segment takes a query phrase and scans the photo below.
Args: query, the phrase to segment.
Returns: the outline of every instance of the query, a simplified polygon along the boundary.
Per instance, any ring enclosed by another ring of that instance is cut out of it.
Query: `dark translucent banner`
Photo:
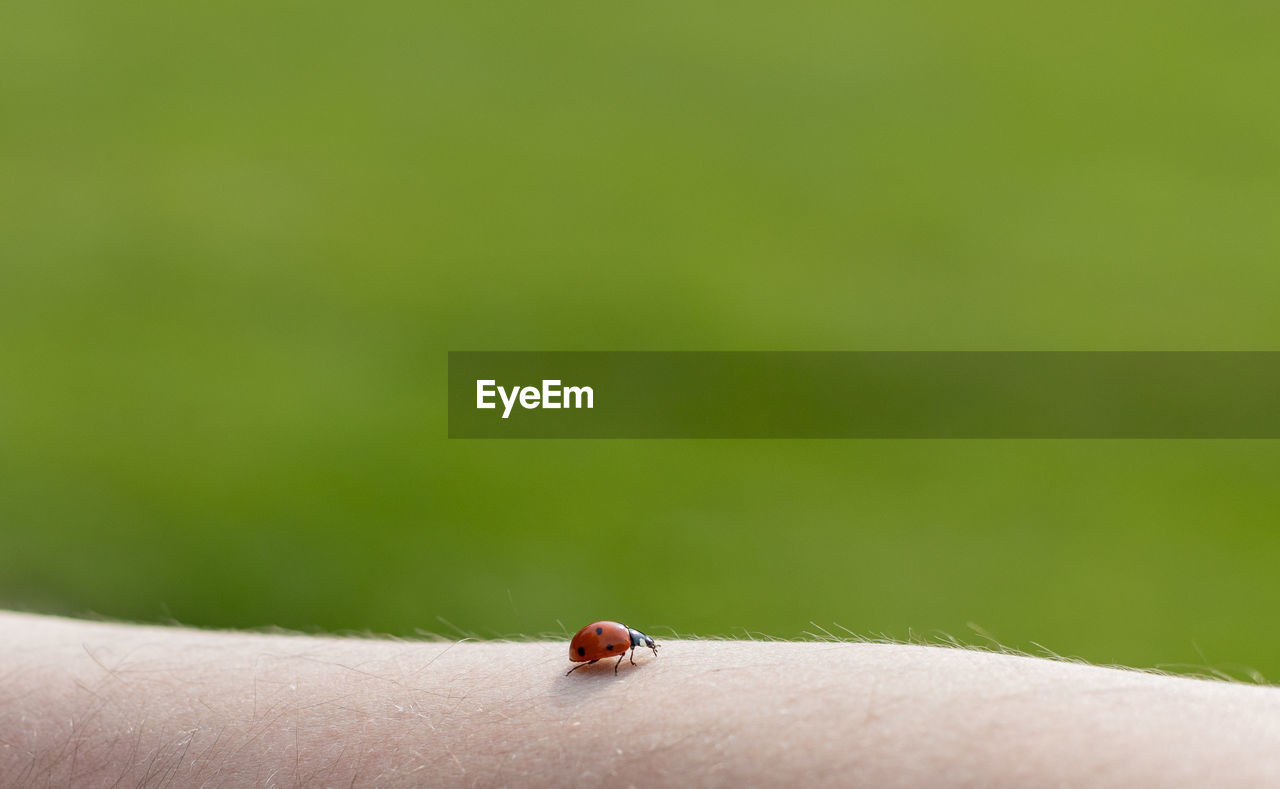
[[[449,352],[449,437],[455,438],[1280,438],[1280,352]]]

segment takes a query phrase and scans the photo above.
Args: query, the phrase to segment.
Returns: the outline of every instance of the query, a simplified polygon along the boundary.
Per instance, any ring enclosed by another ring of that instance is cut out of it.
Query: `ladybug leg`
[[[584,666],[592,664],[599,661],[593,660],[585,663],[580,663],[574,666],[567,672],[565,676],[567,676],[576,670]]]
[[[618,672],[618,668],[625,657],[625,653],[624,655],[620,655],[618,660],[615,664],[615,676]]]
[[[633,646],[630,653],[630,661],[632,665],[636,665],[634,659],[634,657],[635,647]]]

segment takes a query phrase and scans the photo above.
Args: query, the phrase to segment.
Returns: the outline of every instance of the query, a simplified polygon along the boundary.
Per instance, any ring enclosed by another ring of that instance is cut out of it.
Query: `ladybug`
[[[634,651],[639,645],[651,648],[656,657],[658,646],[651,637],[620,623],[611,621],[599,621],[588,625],[580,630],[571,641],[569,649],[569,661],[581,664],[573,667],[567,672],[566,676],[584,665],[592,664],[602,659],[618,655],[618,660],[615,666],[615,675],[629,647],[631,651],[631,663],[635,666]]]

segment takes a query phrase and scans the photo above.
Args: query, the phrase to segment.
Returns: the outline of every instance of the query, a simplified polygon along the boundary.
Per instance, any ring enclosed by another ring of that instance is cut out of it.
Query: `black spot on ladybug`
[[[598,626],[595,630],[596,634],[598,634],[598,635],[603,633],[603,628]]]
[[[609,651],[613,651],[614,649],[614,645],[610,644],[605,647]]]
[[[585,656],[585,648],[581,646],[577,647],[577,652],[579,656]]]

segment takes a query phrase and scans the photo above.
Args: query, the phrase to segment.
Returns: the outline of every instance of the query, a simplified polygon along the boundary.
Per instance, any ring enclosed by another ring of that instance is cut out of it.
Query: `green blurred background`
[[[945,631],[973,641],[972,622],[1005,644],[1139,666],[1196,664],[1280,676],[1276,442],[1074,441],[446,441],[446,350],[539,349],[1276,349],[1280,342],[1280,102],[1280,14],[1260,2],[906,3],[105,3],[19,1],[5,6],[0,55],[0,604],[30,610],[209,625],[410,633],[456,627],[486,635],[572,630],[593,618],[616,618],[654,632],[797,637],[819,625],[901,637]]]

